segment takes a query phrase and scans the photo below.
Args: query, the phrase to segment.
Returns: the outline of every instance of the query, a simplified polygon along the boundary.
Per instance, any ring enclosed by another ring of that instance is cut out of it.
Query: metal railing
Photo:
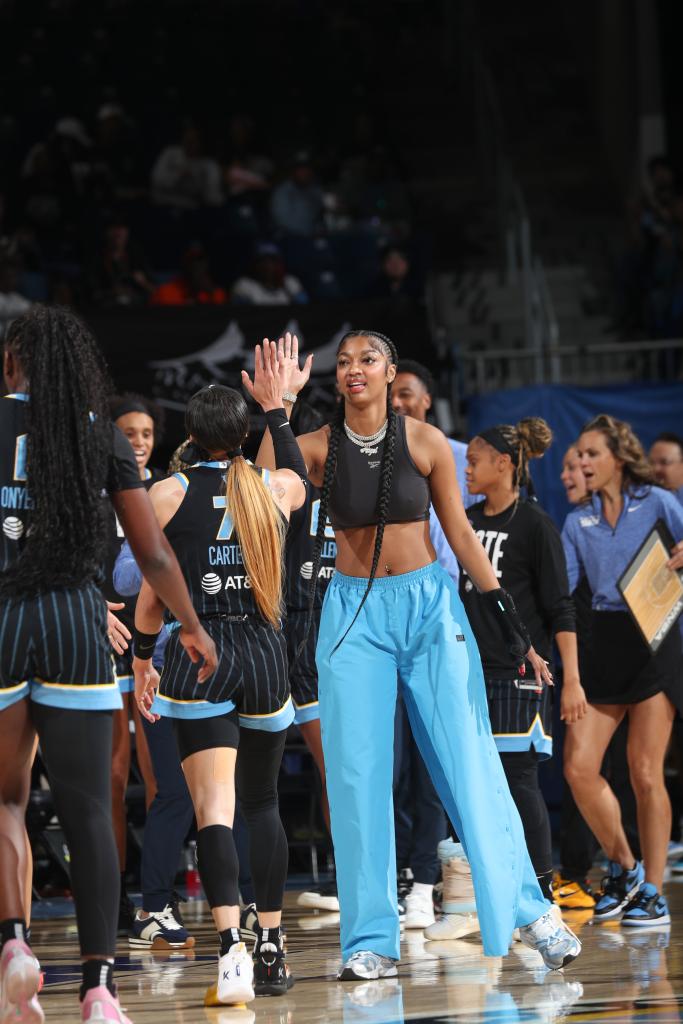
[[[540,383],[544,379],[544,367],[548,351],[554,352],[560,344],[560,332],[542,260],[533,247],[531,225],[523,190],[514,173],[506,151],[503,124],[497,90],[490,69],[481,58],[475,58],[474,68],[479,116],[481,160],[485,175],[491,183],[495,183],[501,244],[501,269],[506,285],[520,288],[523,305],[526,349],[532,354],[535,380]],[[556,358],[550,360],[556,374],[559,370]]]
[[[586,345],[578,343],[546,346],[541,354],[539,379],[538,353],[532,349],[502,348],[460,353],[458,363],[461,376],[460,394],[482,393],[540,383],[594,385],[679,379],[683,371],[683,339],[669,339],[659,341],[609,342]]]

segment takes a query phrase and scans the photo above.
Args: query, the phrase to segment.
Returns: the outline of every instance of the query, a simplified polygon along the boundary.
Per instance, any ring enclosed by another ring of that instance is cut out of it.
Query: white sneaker
[[[537,950],[541,955],[546,966],[552,970],[559,970],[566,966],[578,957],[581,952],[582,946],[579,940],[563,921],[558,922],[557,917],[551,909],[535,921],[528,925],[520,928],[520,935],[522,943],[527,947]]]
[[[217,990],[217,999],[220,1004],[233,1004],[252,1001],[255,997],[253,982],[253,961],[243,941],[233,945],[228,952],[219,959]]]
[[[426,894],[412,890],[405,898],[406,907],[405,924],[405,929],[424,929],[435,923],[434,907],[431,892]]]
[[[425,929],[425,937],[429,940],[454,940],[479,931],[480,927],[476,913],[467,913],[461,914],[449,913],[443,915],[440,919]]]
[[[397,976],[396,962],[391,958],[369,951],[362,950],[353,953],[344,964],[338,976],[338,980],[347,981],[366,981]]]

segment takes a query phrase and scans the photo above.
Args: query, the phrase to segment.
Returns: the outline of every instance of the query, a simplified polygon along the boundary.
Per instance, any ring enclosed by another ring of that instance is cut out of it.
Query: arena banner
[[[167,411],[167,429],[163,455],[183,439],[182,412],[189,397],[198,389],[212,382],[240,388],[240,370],[253,368],[253,346],[265,337],[276,339],[288,330],[298,335],[302,352],[315,351],[310,400],[325,412],[335,403],[333,381],[338,341],[349,328],[373,329],[391,336],[403,357],[417,358],[434,368],[425,308],[412,300],[398,299],[267,307],[219,306],[99,310],[85,311],[85,317],[105,352],[117,388],[152,395]],[[258,418],[254,423],[254,432],[261,429]]]
[[[554,432],[554,442],[544,457],[531,463],[531,471],[541,504],[561,526],[570,508],[566,500],[560,478],[562,458],[567,448],[576,441],[584,423],[599,413],[607,413],[628,422],[647,449],[660,432],[671,431],[683,435],[683,383],[644,384],[583,388],[558,385],[539,386],[495,392],[471,398],[468,403],[468,433],[470,437],[489,426],[504,423],[515,423],[526,416],[541,416],[547,420]]]

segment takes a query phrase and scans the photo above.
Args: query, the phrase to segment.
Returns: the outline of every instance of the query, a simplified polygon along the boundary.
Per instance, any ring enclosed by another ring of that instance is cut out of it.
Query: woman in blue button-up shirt
[[[578,444],[582,468],[591,497],[590,503],[578,506],[567,516],[563,536],[571,592],[585,575],[592,591],[592,644],[583,681],[589,703],[588,714],[568,730],[565,746],[565,774],[582,814],[611,860],[610,868],[594,913],[598,919],[620,918],[623,925],[642,927],[666,925],[670,920],[665,898],[661,895],[671,820],[671,807],[664,783],[663,764],[676,707],[683,708],[683,686],[678,629],[671,630],[654,655],[642,638],[618,590],[616,583],[658,520],[664,520],[677,543],[669,567],[677,570],[683,562],[683,511],[672,495],[654,485],[642,447],[628,425],[604,414],[585,425]],[[637,802],[639,830],[644,866],[636,861],[623,830],[618,800],[600,770],[603,757],[616,728],[626,715],[629,723],[628,750],[629,771]]]

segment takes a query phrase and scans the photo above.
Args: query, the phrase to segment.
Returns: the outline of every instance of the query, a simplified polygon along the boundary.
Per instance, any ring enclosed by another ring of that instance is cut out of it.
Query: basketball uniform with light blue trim
[[[294,715],[288,682],[285,634],[267,623],[258,612],[232,521],[226,509],[224,477],[228,462],[208,462],[198,464],[175,476],[186,489],[185,498],[165,528],[165,533],[177,557],[185,578],[193,605],[204,627],[215,642],[218,656],[217,670],[205,683],[197,682],[199,665],[192,663],[179,641],[176,623],[171,619],[167,625],[171,632],[154,710],[161,715],[180,718],[211,717],[224,714],[237,706],[242,727],[279,731],[290,725]],[[254,468],[267,482],[268,473]]]
[[[314,543],[318,525],[318,515],[320,504],[320,490],[309,483],[306,489],[306,500],[303,506],[292,514],[286,549],[287,618],[285,627],[290,668],[290,682],[295,712],[295,724],[302,724],[319,718],[318,679],[315,656],[319,627],[320,613],[325,592],[334,572],[337,548],[332,527],[328,520],[325,533],[310,631],[306,637],[309,597],[312,580]]]
[[[58,707],[95,710],[115,709],[121,707],[121,697],[114,676],[113,652],[107,634],[107,612],[104,598],[95,581],[86,580],[80,586],[45,591],[37,595],[9,597],[0,601],[0,710],[27,696],[36,702]],[[30,525],[31,501],[26,489],[27,411],[28,395],[10,395],[0,400],[0,513],[2,527],[1,572],[19,558],[26,532]],[[108,467],[106,487],[109,493],[142,487],[132,450],[126,438],[112,424],[112,449]]]

